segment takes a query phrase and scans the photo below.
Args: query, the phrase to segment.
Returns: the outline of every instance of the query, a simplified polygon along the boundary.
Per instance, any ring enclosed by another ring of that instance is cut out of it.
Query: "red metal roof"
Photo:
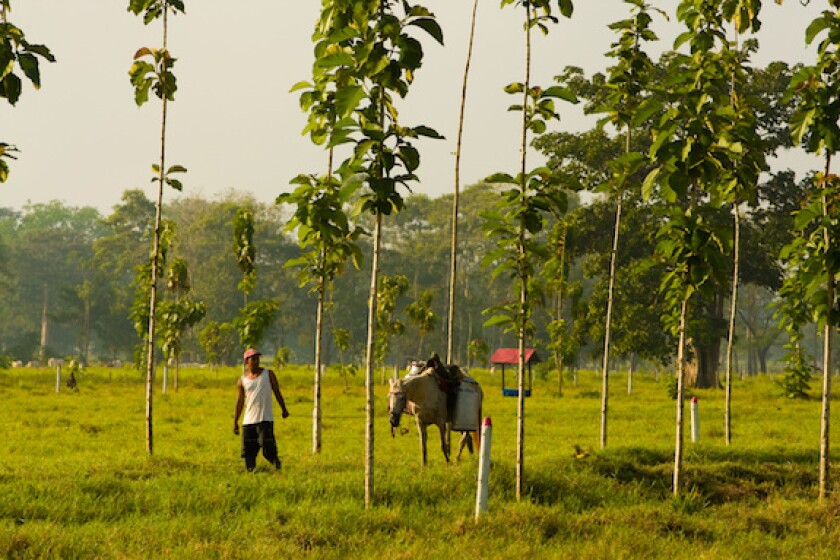
[[[490,364],[518,364],[518,348],[500,348],[495,350],[490,359]],[[536,353],[535,349],[525,349],[525,363],[535,363],[541,361]]]

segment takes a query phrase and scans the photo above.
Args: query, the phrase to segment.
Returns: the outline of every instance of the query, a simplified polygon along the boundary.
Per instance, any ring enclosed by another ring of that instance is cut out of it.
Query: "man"
[[[233,432],[239,435],[239,426],[238,422],[243,410],[245,411],[242,428],[242,455],[246,468],[250,473],[255,467],[257,455],[262,448],[263,456],[277,468],[281,469],[281,462],[278,456],[274,432],[273,411],[271,398],[273,394],[282,410],[282,417],[287,418],[289,413],[279,388],[278,382],[274,372],[260,367],[260,353],[251,347],[244,352],[245,373],[237,381],[238,395],[235,411]]]

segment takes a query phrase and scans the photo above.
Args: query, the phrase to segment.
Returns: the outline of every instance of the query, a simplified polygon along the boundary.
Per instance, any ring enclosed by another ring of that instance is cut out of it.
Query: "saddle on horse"
[[[426,362],[426,367],[434,372],[435,378],[441,390],[446,394],[448,415],[451,418],[454,412],[458,393],[458,388],[464,376],[459,367],[453,364],[448,365],[444,365],[436,353]]]

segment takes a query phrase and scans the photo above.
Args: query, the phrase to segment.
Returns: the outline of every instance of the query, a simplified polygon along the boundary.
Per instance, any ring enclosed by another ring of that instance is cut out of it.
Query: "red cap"
[[[485,417],[483,423],[484,426],[488,426],[488,427],[492,426],[492,422],[490,417]]]
[[[697,401],[697,397],[695,396],[693,396],[691,400],[692,403],[696,403]]]
[[[243,359],[246,363],[249,358],[256,356],[260,356],[262,354],[256,350],[252,348],[248,348],[244,353]]]

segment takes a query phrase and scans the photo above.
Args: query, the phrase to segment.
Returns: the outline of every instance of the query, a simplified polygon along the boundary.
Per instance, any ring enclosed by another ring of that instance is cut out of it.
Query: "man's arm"
[[[272,370],[268,370],[269,377],[272,389],[276,399],[282,410],[282,417],[285,418],[289,416],[289,413],[282,395],[279,388],[279,384],[275,375]]]
[[[237,382],[238,395],[235,410],[233,429],[234,434],[237,435],[239,434],[239,427],[238,422],[244,406],[245,397],[244,388],[242,384],[241,377]]]

